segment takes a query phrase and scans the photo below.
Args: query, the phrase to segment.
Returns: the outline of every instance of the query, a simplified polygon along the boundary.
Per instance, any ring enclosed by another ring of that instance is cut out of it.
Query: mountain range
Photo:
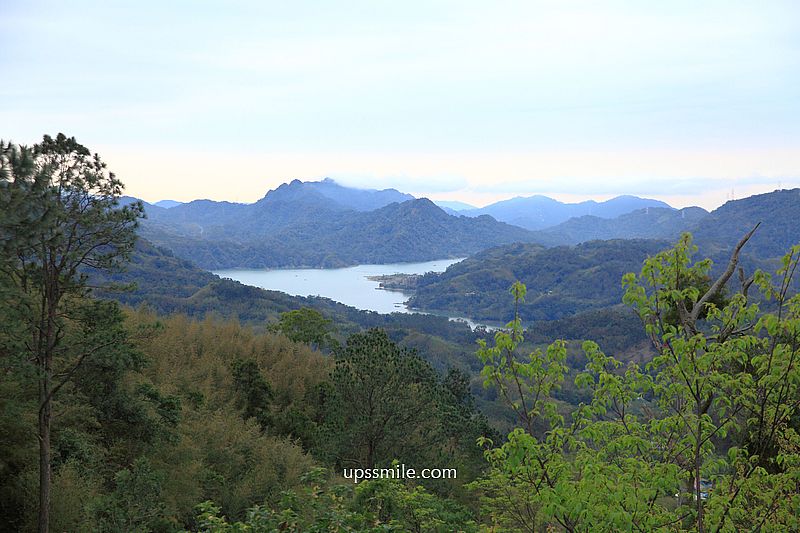
[[[546,248],[539,244],[518,243],[489,249],[451,266],[444,272],[427,274],[418,281],[416,292],[410,303],[413,307],[464,316],[477,320],[510,320],[508,288],[516,279],[527,284],[529,293],[521,310],[529,320],[551,320],[619,303],[623,293],[620,280],[624,272],[639,272],[644,258],[670,246],[677,234],[664,241],[657,228],[667,231],[690,230],[699,249],[694,258],[710,257],[713,261],[712,274],[718,274],[725,267],[735,245],[749,231],[758,224],[758,229],[743,249],[739,264],[749,276],[758,268],[773,273],[780,266],[780,258],[800,241],[800,189],[777,191],[728,202],[709,214],[695,207],[677,211],[658,208],[633,212],[610,221],[603,221],[594,217],[580,217],[536,234],[540,237],[549,236],[559,245],[559,239],[582,243],[575,246],[557,246]],[[623,233],[652,237],[646,240],[591,240],[591,237],[609,238]]]
[[[690,229],[708,215],[707,211],[698,207],[691,207],[678,210],[673,208],[649,207],[620,215],[615,218],[604,218],[593,215],[586,215],[570,219],[557,225],[534,232],[534,242],[549,246],[572,245],[594,240],[627,239],[663,239],[676,237],[682,232]]]
[[[483,208],[462,210],[458,213],[468,216],[490,215],[497,220],[522,227],[531,230],[537,230],[553,226],[572,218],[588,215],[605,219],[611,219],[636,210],[651,208],[661,208],[672,209],[669,205],[661,201],[626,195],[620,196],[601,202],[590,200],[578,203],[566,203],[541,195],[536,195],[528,197],[518,197],[494,203]]]
[[[378,263],[425,260],[468,255],[497,244],[531,240],[530,232],[495,220],[489,216],[469,217],[450,216],[427,199],[417,199],[394,190],[360,190],[343,187],[330,180],[303,182],[296,180],[272,190],[254,204],[243,204],[197,200],[166,209],[150,204],[145,205],[148,218],[142,224],[141,235],[206,269],[237,267],[265,268],[276,267],[338,267],[361,263]]]
[[[142,235],[157,245],[164,247],[204,268],[215,269],[238,267],[263,268],[294,267],[339,267],[362,263],[379,263],[426,260],[469,255],[496,245],[515,242],[538,242],[549,245],[574,243],[582,240],[580,229],[558,228],[557,223],[573,214],[595,213],[594,217],[607,217],[639,207],[664,210],[662,218],[676,219],[668,225],[649,225],[650,231],[638,236],[639,224],[607,224],[608,228],[594,238],[666,237],[678,233],[689,221],[662,202],[626,196],[599,203],[591,201],[568,205],[542,196],[515,199],[478,210],[466,204],[446,203],[441,207],[424,198],[418,199],[394,189],[366,190],[345,187],[328,178],[314,182],[293,181],[283,184],[252,204],[199,200],[183,203],[168,200],[146,205],[147,218],[142,225]],[[557,228],[546,233],[537,233],[503,221],[520,218],[521,214]],[[588,221],[588,226],[597,231],[598,225]]]
[[[180,205],[184,202],[181,202],[173,200],[165,199],[154,203],[153,205],[167,209]]]
[[[749,247],[752,265],[777,255],[798,232],[796,222],[800,216],[800,190],[779,191],[730,202],[711,213],[697,207],[675,209],[660,201],[624,195],[604,202],[563,203],[543,196],[516,198],[474,210],[458,204],[438,206],[426,198],[417,198],[394,189],[366,190],[345,187],[330,179],[315,182],[291,181],[268,192],[264,197],[252,204],[199,200],[183,203],[169,201],[146,205],[147,219],[142,223],[141,234],[145,238],[206,269],[305,267],[341,267],[355,264],[418,261],[470,255],[495,246],[514,243],[534,243],[545,246],[574,245],[594,240],[633,239],[673,240],[684,231],[692,231],[705,253],[720,261],[740,236],[759,220],[770,221],[754,237]],[[528,227],[545,226],[533,230],[510,224],[509,220],[524,221]]]

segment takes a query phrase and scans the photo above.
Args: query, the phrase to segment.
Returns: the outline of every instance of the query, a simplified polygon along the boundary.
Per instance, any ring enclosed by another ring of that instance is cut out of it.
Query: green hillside
[[[583,311],[614,305],[621,301],[622,291],[620,280],[623,274],[640,269],[643,260],[669,244],[664,242],[643,240],[592,241],[573,247],[544,248],[535,244],[516,244],[492,248],[451,266],[443,273],[423,276],[411,301],[413,307],[462,314],[476,320],[509,321],[513,311],[508,305],[508,289],[515,280],[523,281],[528,287],[528,295],[519,312],[529,320],[550,320],[562,318]]]
[[[674,240],[683,232],[695,227],[709,213],[701,208],[693,207],[678,210],[669,208],[651,207],[624,214],[612,219],[589,215],[573,218],[555,226],[535,232],[534,242],[549,246],[572,245],[593,240],[630,239],[651,239]]]

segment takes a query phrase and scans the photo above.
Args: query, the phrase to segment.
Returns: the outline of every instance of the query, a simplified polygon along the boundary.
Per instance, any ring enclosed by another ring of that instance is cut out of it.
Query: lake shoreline
[[[414,263],[398,263],[378,265],[358,265],[350,267],[324,269],[320,268],[304,269],[226,269],[213,271],[214,275],[235,280],[243,284],[302,297],[316,296],[324,297],[360,310],[377,312],[381,314],[404,313],[421,314],[444,317],[454,321],[466,323],[470,328],[483,327],[490,331],[496,330],[497,326],[477,322],[469,318],[435,310],[428,310],[409,307],[408,303],[416,287],[416,281],[427,272],[440,272],[465,258],[456,258]]]
[[[375,277],[390,276],[397,280],[405,276],[420,276],[428,272],[441,272],[451,265],[464,259],[456,258],[414,263],[410,262],[375,265],[366,264],[342,268],[320,269],[223,269],[212,271],[215,275],[235,280],[246,285],[277,291],[296,296],[321,296],[360,309],[386,314],[394,312],[412,312],[406,305],[410,297],[409,290],[397,290],[386,286],[380,291],[380,281],[375,281]]]

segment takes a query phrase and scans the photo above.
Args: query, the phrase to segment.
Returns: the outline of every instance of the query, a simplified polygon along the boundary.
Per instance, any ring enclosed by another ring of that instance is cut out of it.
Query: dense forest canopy
[[[507,306],[507,290],[517,280],[522,280],[529,288],[529,295],[523,305],[523,313],[531,320],[555,320],[584,311],[607,307],[620,302],[622,291],[619,281],[624,273],[636,269],[647,256],[653,254],[666,245],[664,241],[632,240],[596,241],[573,247],[544,248],[533,244],[515,244],[486,250],[450,267],[442,274],[431,273],[421,279],[410,305],[415,307],[448,311],[456,313],[465,312],[468,317],[480,320],[510,321],[513,313]]]

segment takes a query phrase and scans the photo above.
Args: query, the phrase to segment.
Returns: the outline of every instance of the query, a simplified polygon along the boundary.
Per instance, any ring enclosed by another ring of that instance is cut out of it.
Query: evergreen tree
[[[4,361],[21,371],[33,371],[38,391],[39,493],[39,532],[48,532],[51,482],[51,432],[53,398],[72,378],[84,361],[91,358],[112,357],[126,347],[125,330],[119,326],[121,317],[114,304],[90,299],[86,271],[90,269],[110,270],[118,267],[126,260],[134,245],[137,220],[143,213],[141,202],[120,207],[121,183],[99,158],[73,139],[60,134],[55,138],[44,136],[43,141],[30,148],[0,142],[0,268],[3,314],[6,318],[2,337]]]

